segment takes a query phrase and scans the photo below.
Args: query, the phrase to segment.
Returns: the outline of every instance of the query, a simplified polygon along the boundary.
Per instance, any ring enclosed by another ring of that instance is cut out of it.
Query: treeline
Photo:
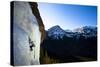
[[[47,37],[41,45],[42,50],[42,54],[46,55],[44,54],[47,53],[47,55],[51,58],[63,60],[63,62],[70,61],[79,61],[77,60],[81,61],[81,59],[79,58],[78,60],[77,57],[86,57],[85,59],[89,60],[87,59],[90,58],[94,60],[97,60],[97,37],[90,37],[86,38],[82,36],[78,37],[80,38],[72,37],[74,38],[64,36],[61,40],[60,38],[58,39],[54,39],[51,37]]]

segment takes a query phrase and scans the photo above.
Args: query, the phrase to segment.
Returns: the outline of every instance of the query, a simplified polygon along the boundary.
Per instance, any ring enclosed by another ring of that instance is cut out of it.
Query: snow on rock
[[[53,28],[48,29],[47,33],[48,31],[48,36],[54,39],[63,39],[64,36],[68,37],[72,37],[70,38],[75,37],[78,39],[80,36],[86,37],[84,38],[90,37],[97,36],[97,27],[87,26],[86,26],[72,30],[73,31],[69,30],[63,30],[60,26],[56,25],[56,26],[51,27]]]
[[[97,27],[89,26],[85,26],[83,27],[72,30],[74,31],[72,32],[76,32],[81,34],[85,37],[89,37],[96,36],[97,32]]]
[[[14,26],[13,31],[13,40],[14,44],[11,45],[13,45],[12,50],[13,48],[13,54],[14,52],[13,57],[15,57],[11,60],[15,60],[13,62],[14,64],[12,65],[16,66],[23,65],[27,65],[40,64],[39,60],[40,54],[40,44],[41,34],[39,28],[38,22],[35,16],[32,12],[32,11],[28,2],[25,2],[15,1],[13,6],[14,6],[14,13],[13,17],[14,15],[13,20],[15,20],[11,23],[13,23],[13,28]],[[31,48],[33,49],[31,50],[30,50],[29,37],[34,44],[36,46]]]
[[[57,25],[49,29],[48,30],[48,36],[50,36],[54,38],[52,39],[57,39],[61,38],[62,39],[64,35],[65,37],[66,32],[62,29],[61,30],[60,26]]]

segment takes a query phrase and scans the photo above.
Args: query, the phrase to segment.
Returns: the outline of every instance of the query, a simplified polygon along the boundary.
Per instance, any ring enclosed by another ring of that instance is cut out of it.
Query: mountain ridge
[[[47,35],[52,38],[55,39],[63,39],[64,36],[71,38],[74,37],[79,38],[81,36],[86,37],[84,38],[91,37],[96,37],[97,35],[97,27],[88,26],[84,26],[80,28],[77,28],[73,30],[66,29],[68,30],[63,30],[59,25],[55,25],[57,26],[54,26],[47,30]]]

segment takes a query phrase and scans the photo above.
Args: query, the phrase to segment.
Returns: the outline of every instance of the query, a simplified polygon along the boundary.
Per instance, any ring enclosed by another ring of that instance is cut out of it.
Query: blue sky
[[[66,29],[70,29],[72,30],[79,27],[86,26],[97,26],[97,7],[95,6],[88,6],[76,5],[62,4],[47,3],[38,3],[38,7],[40,12],[41,17],[42,17],[43,22],[45,26],[45,28],[46,30],[52,27],[52,26],[59,25],[61,28]]]

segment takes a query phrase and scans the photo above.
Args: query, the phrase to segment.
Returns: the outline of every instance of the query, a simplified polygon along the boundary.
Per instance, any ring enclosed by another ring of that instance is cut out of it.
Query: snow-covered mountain
[[[98,29],[96,27],[88,26],[83,26],[85,27],[78,28],[73,30],[73,32],[86,33],[91,33],[94,32],[92,33],[97,32],[96,30]]]
[[[63,39],[64,36],[69,37],[74,37],[79,38],[81,36],[86,37],[84,38],[95,36],[97,36],[97,27],[87,26],[86,26],[72,30],[73,31],[69,30],[63,30],[60,26],[56,25],[56,26],[51,27],[53,28],[48,29],[47,33],[49,33],[47,35],[52,38],[55,39],[60,39],[58,38]]]
[[[88,37],[97,36],[97,27],[89,26],[83,26],[85,27],[78,28],[73,30],[73,32],[79,33],[83,35],[84,37]]]
[[[51,27],[53,28],[48,29],[48,36],[53,37],[55,39],[63,38],[64,35],[65,37],[66,33],[63,29],[62,30],[60,26],[56,25],[56,26]]]

